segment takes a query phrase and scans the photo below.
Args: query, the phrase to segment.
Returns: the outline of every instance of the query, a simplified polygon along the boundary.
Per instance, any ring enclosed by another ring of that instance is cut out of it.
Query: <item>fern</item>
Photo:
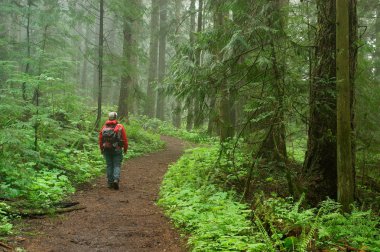
[[[263,238],[266,245],[267,246],[268,246],[270,251],[275,251],[275,248],[273,247],[273,243],[270,236],[268,234],[266,230],[263,225],[262,221],[260,219],[256,214],[254,218],[256,226],[259,230],[260,233]]]

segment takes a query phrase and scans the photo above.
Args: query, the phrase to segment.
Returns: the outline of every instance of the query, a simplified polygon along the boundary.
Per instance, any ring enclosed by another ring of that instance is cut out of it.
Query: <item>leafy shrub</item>
[[[342,214],[340,211],[340,206],[335,202],[328,201],[322,203],[322,208],[327,204],[332,206],[327,213],[321,216],[321,224],[318,230],[318,243],[320,247],[331,248],[338,246],[344,247],[347,244],[355,248],[359,248],[363,250],[372,251],[380,251],[380,218],[371,213],[371,211],[361,211],[355,208],[350,214]]]
[[[92,143],[83,144],[83,148],[82,150],[66,148],[56,154],[57,156],[56,165],[62,167],[65,172],[72,182],[77,184],[86,182],[100,175],[103,169],[103,160],[99,152],[97,144]]]
[[[4,203],[0,202],[0,236],[3,235],[9,234],[10,233],[12,228],[12,224],[10,222],[9,224],[9,219],[6,214],[5,209],[10,208]]]
[[[160,140],[160,136],[156,133],[150,132],[142,128],[140,120],[131,119],[130,124],[126,126],[126,130],[128,136],[129,148],[127,157],[130,158],[143,155],[145,153],[156,151],[164,147],[164,142]]]
[[[161,187],[159,205],[164,207],[167,213],[173,220],[176,226],[180,227],[191,235],[189,242],[194,251],[242,251],[252,249],[252,246],[259,247],[254,241],[251,235],[251,226],[248,218],[250,211],[246,205],[234,201],[234,192],[224,192],[215,186],[207,184],[207,178],[212,170],[215,159],[215,152],[210,155],[206,148],[200,148],[190,151],[174,165],[169,168]]]
[[[68,194],[74,192],[74,189],[71,184],[67,176],[63,175],[61,171],[57,170],[44,170],[36,172],[34,177],[31,178],[31,182],[28,187],[27,195],[27,199],[37,208],[43,208],[50,207],[51,205],[60,201]]]
[[[179,129],[174,127],[171,123],[167,122],[154,118],[149,118],[145,116],[136,116],[132,119],[138,121],[141,126],[146,130],[147,130],[164,135],[172,136],[196,143],[211,143],[216,141],[216,139],[209,136],[205,133],[200,131],[192,131],[190,132],[184,129]]]
[[[291,198],[282,198],[274,195],[267,197],[262,193],[256,192],[252,206],[252,211],[247,205],[237,201],[241,196],[227,187],[225,181],[232,181],[236,176],[235,172],[240,172],[244,178],[245,158],[244,153],[237,151],[235,168],[228,157],[232,150],[230,144],[226,144],[223,151],[216,145],[188,150],[184,156],[169,168],[161,187],[159,205],[163,207],[176,226],[191,236],[188,241],[193,251],[302,251],[322,249],[332,251],[350,247],[365,251],[380,251],[380,236],[379,227],[380,219],[370,212],[365,212],[355,209],[349,214],[342,214],[339,204],[331,200],[326,200],[317,208],[306,208],[303,195],[297,202]]]

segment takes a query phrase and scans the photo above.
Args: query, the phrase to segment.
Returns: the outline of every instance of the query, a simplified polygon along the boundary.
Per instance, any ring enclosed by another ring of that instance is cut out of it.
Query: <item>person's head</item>
[[[117,118],[117,113],[115,112],[110,112],[108,116],[109,118],[109,120],[116,120]]]

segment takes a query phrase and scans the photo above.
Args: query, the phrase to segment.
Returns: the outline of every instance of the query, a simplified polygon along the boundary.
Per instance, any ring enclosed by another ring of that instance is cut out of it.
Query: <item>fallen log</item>
[[[18,209],[6,210],[7,213],[17,215],[24,218],[38,218],[43,217],[48,215],[59,214],[75,211],[86,209],[86,207],[82,206],[77,206],[73,207],[69,207],[52,209],[46,209],[28,210]]]
[[[13,251],[13,248],[6,244],[0,241],[0,246],[10,250]]]
[[[83,206],[76,206],[78,207],[65,208],[61,208],[56,210],[55,213],[65,213],[74,211],[83,210],[87,208]]]
[[[76,205],[78,205],[81,203],[77,202],[62,202],[55,204],[55,207],[60,208],[67,208],[72,207]]]
[[[59,214],[86,209],[86,207],[78,206],[74,207],[60,208],[58,208],[51,210],[47,210],[43,211],[43,210],[36,211],[32,211],[20,212],[20,215],[23,217],[30,218],[41,217],[54,214]]]

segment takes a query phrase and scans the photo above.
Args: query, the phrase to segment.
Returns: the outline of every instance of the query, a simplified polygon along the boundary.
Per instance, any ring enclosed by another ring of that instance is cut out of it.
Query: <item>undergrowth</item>
[[[225,192],[221,190],[217,186],[207,183],[207,178],[213,170],[213,165],[218,152],[217,147],[210,150],[206,148],[199,148],[193,150],[185,155],[175,164],[170,167],[165,177],[161,187],[159,205],[164,207],[167,213],[173,220],[176,226],[181,228],[187,233],[191,234],[189,241],[193,251],[242,251],[247,250],[256,243],[251,235],[251,226],[248,217],[250,213],[246,205],[238,202],[234,200],[235,196],[235,192]]]
[[[162,121],[158,119],[154,118],[149,118],[145,116],[133,116],[131,120],[136,120],[140,122],[142,127],[146,130],[163,135],[177,137],[181,139],[195,143],[212,143],[216,141],[216,139],[209,136],[204,132],[200,130],[188,131],[183,128],[176,128],[169,122]]]
[[[68,100],[55,99],[46,104],[38,109],[38,117],[31,115],[36,111],[35,107],[24,106],[22,102],[11,100],[7,102],[14,103],[12,107],[0,103],[0,236],[8,234],[12,229],[11,220],[16,217],[19,209],[24,210],[54,209],[55,205],[64,200],[71,194],[75,192],[77,185],[89,182],[95,178],[105,173],[105,163],[98,146],[98,132],[93,130],[94,113],[78,100],[70,100],[71,104],[67,104]],[[163,148],[164,143],[159,139],[159,135],[143,130],[138,122],[131,121],[129,125],[125,124],[130,147],[126,159],[134,157]],[[102,122],[107,119],[103,117]]]
[[[228,155],[229,151],[221,152],[218,144],[204,148],[197,148],[189,151],[175,164],[170,167],[162,184],[158,204],[163,207],[176,226],[189,236],[188,242],[192,251],[295,251],[318,250],[334,251],[352,249],[367,251],[380,251],[379,217],[368,211],[362,211],[356,208],[349,214],[343,214],[340,210],[340,205],[332,200],[321,202],[318,208],[308,208],[304,201],[304,196],[297,200],[263,193],[256,191],[249,204],[241,202],[240,193],[233,191],[229,185],[223,182],[222,178],[229,179],[228,172],[241,171],[239,176],[244,177],[248,172],[243,170],[248,168],[243,161],[234,165],[238,167],[227,169],[228,165],[233,166],[232,162],[224,161],[225,157],[220,157],[219,154]],[[243,158],[245,153],[238,154]],[[266,183],[274,183],[271,179]],[[232,179],[236,175],[231,174]]]
[[[0,236],[9,234],[10,233],[12,228],[12,224],[10,223],[9,222],[9,216],[8,218],[7,213],[5,210],[9,209],[9,206],[6,204],[2,202],[0,202]]]

